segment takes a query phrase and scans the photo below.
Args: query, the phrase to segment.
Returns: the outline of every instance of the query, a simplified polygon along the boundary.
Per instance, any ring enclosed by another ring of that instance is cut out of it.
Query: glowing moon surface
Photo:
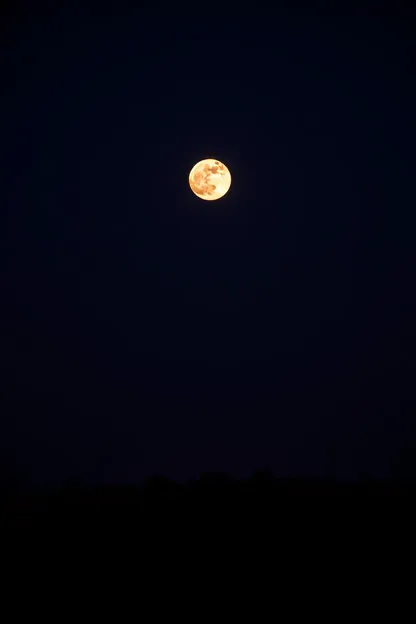
[[[231,184],[231,177],[230,172],[226,166],[218,160],[212,159],[205,159],[194,165],[189,175],[189,184],[192,191],[200,198],[206,200],[217,200],[227,193]]]

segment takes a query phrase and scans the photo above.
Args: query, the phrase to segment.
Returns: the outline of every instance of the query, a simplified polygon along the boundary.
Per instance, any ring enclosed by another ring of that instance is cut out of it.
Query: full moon
[[[206,200],[217,200],[227,193],[231,184],[231,177],[230,172],[226,166],[218,160],[210,159],[205,159],[195,164],[190,172],[189,177],[189,184],[192,191],[200,198]]]

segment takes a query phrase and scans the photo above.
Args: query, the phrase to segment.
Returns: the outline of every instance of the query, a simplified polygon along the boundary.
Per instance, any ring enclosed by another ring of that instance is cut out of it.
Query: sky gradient
[[[7,10],[2,27],[2,61],[5,110],[1,119],[2,151],[2,403],[0,438],[3,472],[31,484],[134,482],[156,472],[181,480],[212,470],[244,476],[266,466],[278,475],[319,476],[354,479],[364,476],[390,477],[409,459],[416,444],[414,380],[415,295],[414,280],[414,145],[415,129],[410,14],[388,11],[376,3],[357,12],[282,7],[275,15],[224,15],[220,22],[197,7],[195,15],[125,8],[92,10]],[[187,177],[194,164],[207,156],[221,160],[230,170],[233,184],[227,196],[216,202],[203,202],[190,191]]]

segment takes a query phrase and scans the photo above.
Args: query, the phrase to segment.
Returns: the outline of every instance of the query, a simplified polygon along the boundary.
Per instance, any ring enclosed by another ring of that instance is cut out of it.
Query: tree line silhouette
[[[412,496],[416,494],[416,479],[404,477],[388,481],[379,481],[366,479],[353,483],[346,483],[322,479],[292,478],[277,478],[268,470],[254,472],[248,479],[238,479],[224,473],[202,473],[198,479],[192,479],[186,483],[180,483],[161,475],[150,476],[143,484],[135,486],[111,485],[98,486],[70,485],[51,490],[23,490],[18,484],[4,480],[0,484],[0,507],[3,513],[36,512],[46,512],[58,515],[69,512],[73,513],[109,509],[115,509],[139,512],[144,518],[147,514],[171,512],[205,508],[223,510],[255,506],[259,508],[278,509],[285,499],[293,497],[336,497],[363,498],[382,496]]]

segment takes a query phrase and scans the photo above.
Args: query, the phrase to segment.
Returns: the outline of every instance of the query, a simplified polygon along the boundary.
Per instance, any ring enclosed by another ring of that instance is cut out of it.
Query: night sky
[[[388,478],[411,468],[416,441],[414,372],[415,350],[415,81],[413,16],[374,2],[358,11],[314,9],[293,2],[271,14],[258,10],[229,14],[223,9],[195,5],[194,13],[131,9],[119,2],[114,9],[29,9],[13,2],[2,12],[0,58],[2,92],[1,137],[1,364],[0,472],[31,485],[135,483],[156,472],[183,481],[207,471],[223,471],[243,478],[264,467],[279,476],[334,477],[338,479]],[[208,156],[223,161],[232,173],[230,193],[217,202],[200,201],[189,189],[188,174],[194,163]]]

